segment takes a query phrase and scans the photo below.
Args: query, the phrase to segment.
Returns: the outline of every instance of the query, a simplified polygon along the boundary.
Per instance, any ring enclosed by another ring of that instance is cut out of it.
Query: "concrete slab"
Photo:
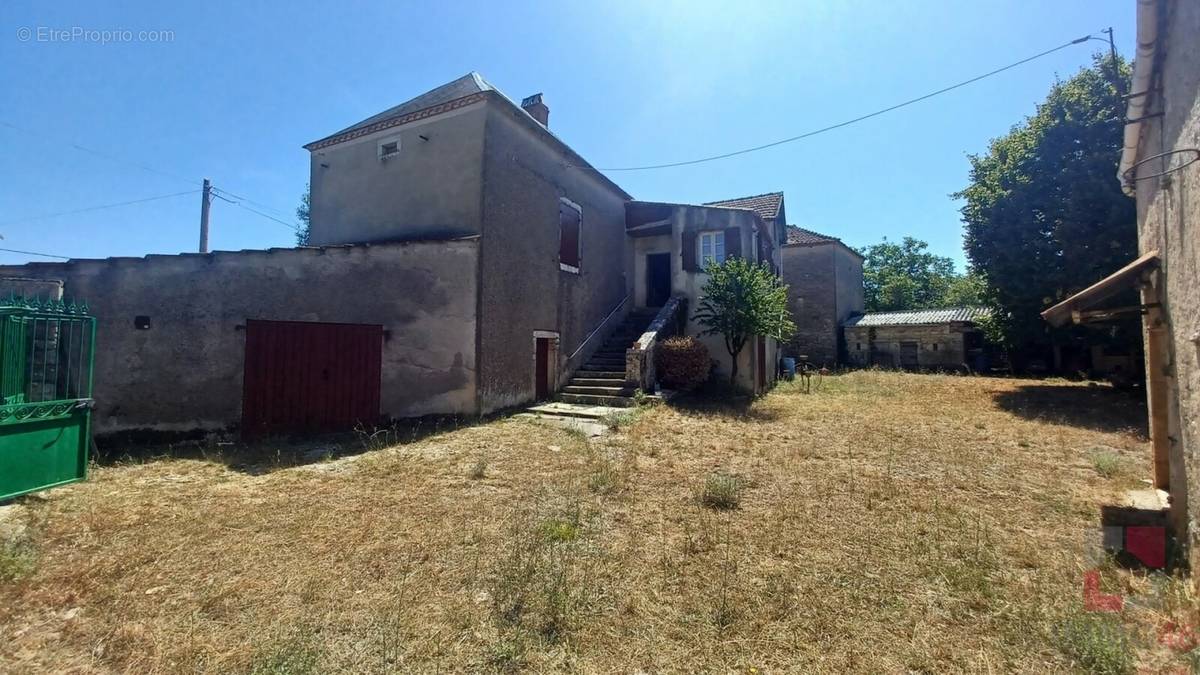
[[[587,418],[537,413],[518,413],[515,417],[528,419],[542,424],[579,431],[590,438],[601,436],[609,432],[608,426],[596,420]]]
[[[625,412],[626,408],[580,404],[556,401],[529,407],[526,412],[537,414],[562,416],[596,420],[600,420],[611,414]]]

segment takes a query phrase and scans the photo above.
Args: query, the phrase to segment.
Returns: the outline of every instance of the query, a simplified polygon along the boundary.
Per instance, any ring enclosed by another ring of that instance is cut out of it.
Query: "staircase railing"
[[[640,389],[646,392],[653,392],[656,387],[656,377],[655,354],[657,345],[661,340],[684,333],[687,320],[687,300],[683,297],[672,297],[659,311],[643,333],[626,351],[625,364],[625,374],[626,384]]]
[[[585,349],[590,346],[595,347],[593,341],[598,337],[602,337],[606,335],[611,321],[618,316],[629,300],[630,296],[627,293],[615,306],[595,327],[588,335],[584,337],[577,347],[566,359],[567,367],[567,371],[573,371],[579,363],[576,359]],[[625,315],[620,314],[621,318]]]

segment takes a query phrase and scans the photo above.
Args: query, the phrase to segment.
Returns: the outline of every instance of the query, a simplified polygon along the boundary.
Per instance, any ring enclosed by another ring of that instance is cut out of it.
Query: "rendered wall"
[[[381,414],[400,418],[435,413],[475,413],[475,303],[477,240],[316,249],[291,249],[90,260],[0,267],[0,275],[63,280],[65,297],[86,300],[97,321],[94,385],[97,433],[140,428],[182,430],[223,428],[240,423],[245,339],[246,319],[381,324],[390,334],[382,348]],[[149,316],[149,330],[135,329],[134,316]]]
[[[564,371],[580,360],[590,347],[570,363],[566,362],[583,341],[626,296],[629,286],[624,225],[625,195],[589,170],[570,167],[571,160],[517,111],[501,104],[488,104],[483,192],[483,236],[481,245],[480,364],[479,388],[482,411],[487,412],[528,402],[534,398],[534,330],[559,332],[559,370]],[[581,206],[581,264],[578,274],[559,269],[559,205],[561,197]]]
[[[347,141],[312,152],[310,156],[310,245],[388,241],[400,239],[441,238],[479,234],[481,227],[482,154],[486,104],[481,102],[441,115]],[[400,139],[400,153],[384,160],[379,159],[379,142]]]

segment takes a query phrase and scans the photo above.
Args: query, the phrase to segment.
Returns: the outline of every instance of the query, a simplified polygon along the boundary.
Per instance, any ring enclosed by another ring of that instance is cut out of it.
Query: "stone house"
[[[829,367],[849,361],[842,325],[846,320],[864,311],[863,257],[838,239],[788,224],[782,254],[782,276],[788,287],[789,306],[798,332],[783,348],[787,356],[804,357],[816,366]]]
[[[917,370],[931,369],[960,370],[974,367],[974,362],[983,349],[983,335],[975,322],[987,313],[983,308],[961,307],[944,309],[883,312],[870,312],[852,317],[844,323],[848,362],[858,367],[876,366]]]
[[[1153,448],[1154,486],[1166,497],[1170,525],[1178,539],[1187,543],[1193,571],[1200,571],[1200,556],[1195,553],[1200,540],[1200,424],[1200,242],[1195,235],[1200,212],[1200,40],[1200,4],[1191,0],[1138,0],[1137,5],[1137,46],[1117,179],[1136,200],[1139,259],[1042,313],[1049,323],[1103,323],[1113,317],[1136,313],[1142,316],[1150,434]],[[1132,286],[1140,291],[1140,305],[1114,307],[1114,299]]]
[[[106,432],[144,428],[179,430],[241,427],[259,433],[330,430],[383,419],[435,414],[479,415],[554,396],[579,402],[629,404],[634,391],[654,388],[653,354],[657,340],[677,330],[694,331],[685,320],[703,282],[702,261],[740,255],[768,261],[778,270],[783,221],[767,220],[751,207],[639,203],[549,131],[549,109],[539,93],[518,104],[473,72],[305,146],[311,157],[310,247],[87,260],[0,267],[0,276],[62,281],[64,296],[86,300],[97,318],[96,430]],[[771,385],[776,373],[774,339],[763,337],[741,355],[739,385],[760,392]],[[720,373],[732,366],[723,349],[712,349]]]

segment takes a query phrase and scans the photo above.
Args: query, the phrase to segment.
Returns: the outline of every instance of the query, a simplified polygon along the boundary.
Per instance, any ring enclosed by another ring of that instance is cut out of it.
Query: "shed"
[[[983,336],[977,322],[989,314],[984,307],[957,307],[956,308],[864,313],[850,318],[843,323],[849,363],[858,366],[877,366],[911,369],[965,369],[974,367],[983,350]]]

